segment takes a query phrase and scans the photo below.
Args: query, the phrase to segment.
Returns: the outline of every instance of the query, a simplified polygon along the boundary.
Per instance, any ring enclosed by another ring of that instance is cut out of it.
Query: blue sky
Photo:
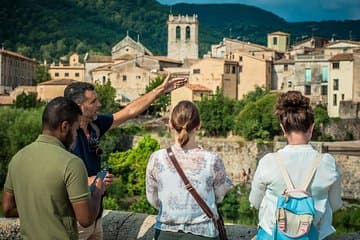
[[[255,6],[274,13],[279,16],[290,22],[307,21],[336,20],[345,20],[349,19],[356,20],[360,20],[360,0],[309,0],[311,1],[303,0],[156,0],[161,3],[169,5],[182,2],[189,3],[196,3],[200,4],[209,3],[238,3]]]

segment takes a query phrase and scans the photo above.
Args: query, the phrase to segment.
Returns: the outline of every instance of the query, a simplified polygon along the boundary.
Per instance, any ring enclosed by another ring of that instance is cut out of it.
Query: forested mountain
[[[273,14],[258,8],[240,4],[210,4],[206,5],[178,4],[171,7],[159,4],[156,0],[61,0],[54,1],[44,0],[0,0],[0,42],[6,49],[19,52],[27,56],[35,58],[40,61],[45,60],[52,61],[73,51],[83,54],[87,52],[102,54],[110,54],[111,47],[125,36],[128,29],[130,36],[136,39],[138,34],[142,43],[156,54],[166,54],[167,44],[167,27],[166,22],[169,13],[178,14],[197,14],[199,18],[199,31],[200,51],[201,55],[209,50],[209,45],[221,41],[223,37],[230,37],[265,44],[267,33],[280,30],[291,33],[293,40],[299,40],[304,36],[316,35],[329,38],[333,35],[337,39],[348,39],[350,34],[353,40],[360,40],[360,20],[354,21],[338,21],[289,23]]]

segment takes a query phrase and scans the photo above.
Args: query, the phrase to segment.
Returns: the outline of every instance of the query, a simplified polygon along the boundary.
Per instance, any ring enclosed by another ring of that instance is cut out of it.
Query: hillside
[[[167,44],[167,30],[166,21],[170,11],[174,14],[197,14],[200,22],[199,31],[200,55],[209,50],[210,45],[221,41],[223,37],[231,37],[262,44],[266,44],[266,36],[269,32],[281,30],[292,34],[292,39],[299,39],[303,36],[315,35],[330,38],[334,33],[336,39],[348,39],[350,30],[353,40],[360,40],[360,21],[340,21],[289,23],[272,13],[255,7],[239,4],[209,4],[205,5],[183,4],[178,4],[171,7],[159,4],[156,0],[62,0],[55,1],[41,0],[16,0],[10,1],[0,0],[0,22],[1,26],[0,35],[0,41],[6,48],[40,60],[54,61],[74,50],[82,54],[88,51],[100,54],[110,54],[111,47],[125,36],[128,29],[130,36],[136,39],[138,34],[142,43],[156,54],[166,54]]]

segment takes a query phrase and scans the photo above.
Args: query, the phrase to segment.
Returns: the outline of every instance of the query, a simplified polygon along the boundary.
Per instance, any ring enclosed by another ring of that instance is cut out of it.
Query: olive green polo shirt
[[[20,150],[12,159],[9,164],[7,177],[3,190],[14,194],[17,208],[20,219],[21,232],[24,239],[48,240],[51,239],[78,239],[77,227],[75,215],[71,203],[86,200],[90,197],[87,181],[87,173],[82,160],[66,150],[64,146],[57,138],[47,135],[39,135],[38,139],[34,142]]]

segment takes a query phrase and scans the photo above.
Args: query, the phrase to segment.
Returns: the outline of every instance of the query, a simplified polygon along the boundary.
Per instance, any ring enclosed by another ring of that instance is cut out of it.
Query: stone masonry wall
[[[257,163],[265,154],[278,149],[284,146],[285,142],[276,142],[273,144],[261,144],[253,142],[244,143],[225,140],[209,139],[202,139],[196,141],[204,148],[219,153],[223,160],[228,174],[236,185],[242,181],[241,176],[242,169],[246,169],[246,173],[250,168],[252,176],[256,168]],[[342,194],[343,198],[360,200],[360,156],[352,156],[336,154],[333,154],[336,160],[337,165],[338,165],[342,180]],[[169,146],[173,143],[173,139],[169,138],[153,136],[160,144],[161,148],[165,148]],[[322,145],[325,143],[319,142],[311,142],[315,149],[322,151]],[[133,140],[133,145],[136,145],[137,143],[142,137],[135,136]],[[354,144],[360,144],[359,142],[354,142]]]

